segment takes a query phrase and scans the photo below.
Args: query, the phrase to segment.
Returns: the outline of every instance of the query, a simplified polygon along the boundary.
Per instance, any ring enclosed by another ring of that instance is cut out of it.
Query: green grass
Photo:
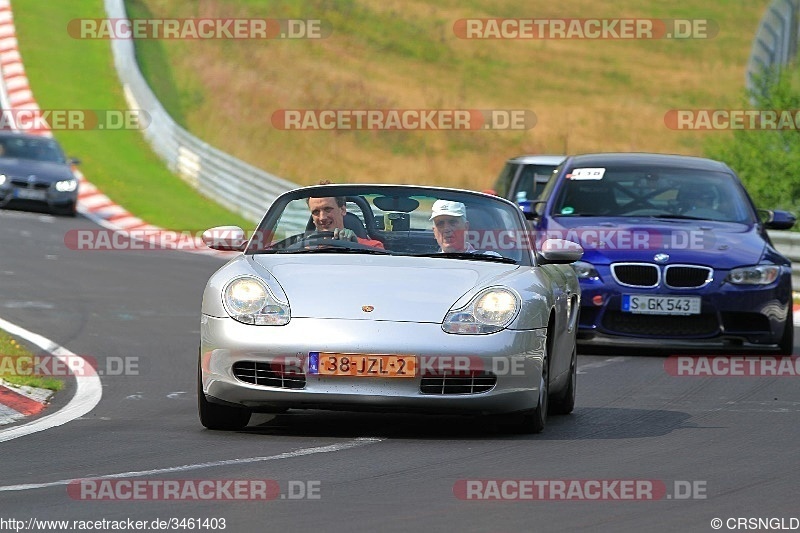
[[[56,391],[63,389],[63,382],[56,378],[33,375],[28,375],[29,367],[22,364],[18,358],[26,358],[34,355],[18,342],[14,337],[10,336],[7,332],[0,330],[0,378],[11,384],[19,386],[28,386],[53,390]]]
[[[231,154],[297,183],[310,184],[317,181],[423,183],[481,189],[490,185],[506,158],[523,153],[615,151],[654,151],[701,155],[706,132],[669,130],[663,120],[670,109],[740,107],[744,96],[744,71],[755,30],[770,0],[690,0],[676,5],[649,0],[539,2],[526,7],[513,0],[414,0],[410,1],[246,0],[126,0],[130,13],[160,18],[203,17],[251,17],[319,19],[333,30],[328,38],[317,40],[174,40],[137,42],[140,63],[165,106],[195,135]],[[363,109],[367,108],[432,109],[529,109],[537,113],[537,127],[523,132],[515,131],[283,131],[271,126],[272,113],[281,109]],[[598,40],[464,40],[453,35],[454,21],[472,17],[709,19],[720,31],[711,39]]]
[[[110,198],[147,222],[169,229],[198,231],[215,225],[236,224],[246,228],[252,227],[253,223],[221,207],[210,199],[204,197],[166,169],[165,165],[151,150],[139,130],[108,131],[94,130],[64,131],[53,132],[69,155],[81,158],[81,171]],[[67,32],[67,23],[77,17],[100,18],[105,16],[102,0],[84,0],[78,4],[66,2],[43,2],[36,0],[15,0],[13,6],[20,50],[35,98],[42,109],[77,109],[118,110],[127,108],[120,83],[114,71],[109,40],[80,40],[72,38]]]
[[[310,184],[318,181],[422,183],[480,189],[490,186],[507,157],[524,153],[615,151],[654,151],[701,155],[707,136],[730,134],[669,130],[663,118],[671,108],[741,108],[744,96],[744,71],[755,30],[770,0],[690,0],[676,5],[650,0],[568,0],[522,7],[516,0],[413,0],[409,2],[255,0],[126,0],[131,16],[161,18],[218,18],[253,17],[321,19],[333,32],[321,40],[146,40],[136,43],[139,62],[152,87],[174,118],[201,139],[256,166],[297,183]],[[14,0],[23,56],[36,94],[42,107],[118,108],[125,107],[106,41],[77,41],[66,34],[66,23],[75,17],[104,17],[101,0],[78,3]],[[139,132],[58,132],[71,154],[84,158],[86,175],[117,201],[145,220],[175,229],[243,222],[205,200],[168,172],[147,149]],[[284,131],[271,126],[272,113],[282,109],[530,109],[537,114],[536,128],[525,131]],[[453,22],[470,17],[711,19],[720,31],[713,39],[657,40],[465,40],[454,37]]]

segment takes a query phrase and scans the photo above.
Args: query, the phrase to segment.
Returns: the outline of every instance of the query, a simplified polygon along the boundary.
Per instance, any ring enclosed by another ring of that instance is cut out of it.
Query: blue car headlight
[[[444,320],[442,327],[445,332],[459,334],[485,334],[494,333],[507,327],[516,316],[520,306],[520,298],[515,292],[504,288],[492,288],[483,291],[477,295],[464,307],[449,311]]]
[[[765,285],[773,283],[778,277],[782,268],[777,265],[755,265],[757,266],[744,267],[732,269],[729,273],[726,279],[730,282],[737,285]]]
[[[599,274],[595,268],[592,264],[584,261],[577,261],[571,264],[579,280],[595,280],[599,279]]]
[[[226,311],[232,319],[246,324],[261,325],[283,325],[289,322],[291,315],[288,303],[279,301],[261,281],[252,277],[241,277],[229,282],[223,291],[223,303]]]

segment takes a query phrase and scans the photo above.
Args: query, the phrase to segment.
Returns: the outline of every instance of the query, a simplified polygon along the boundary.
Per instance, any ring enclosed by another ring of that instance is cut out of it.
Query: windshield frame
[[[327,184],[300,188],[289,191],[276,198],[265,214],[245,248],[244,255],[276,254],[276,248],[270,248],[271,232],[277,230],[282,214],[292,202],[303,201],[309,197],[326,197],[345,196],[345,197],[382,195],[404,197],[426,197],[459,201],[469,205],[481,203],[492,209],[498,209],[509,226],[500,229],[504,231],[524,232],[528,231],[525,219],[519,207],[506,199],[493,195],[467,190],[440,187],[405,185],[364,184]],[[519,251],[514,250],[514,257],[517,265],[535,266],[534,243],[530,246],[520,247]],[[387,250],[382,255],[414,257],[417,254],[396,250]],[[424,211],[421,205],[415,211],[428,216],[429,212]],[[371,202],[367,202],[373,211],[379,211]],[[383,235],[393,233],[387,230],[380,230]],[[288,252],[280,252],[279,255],[292,255]],[[410,232],[427,231],[417,228]],[[429,236],[433,237],[432,222]],[[452,260],[466,260],[464,257]],[[419,256],[427,252],[421,250]],[[256,236],[266,236],[260,239]]]

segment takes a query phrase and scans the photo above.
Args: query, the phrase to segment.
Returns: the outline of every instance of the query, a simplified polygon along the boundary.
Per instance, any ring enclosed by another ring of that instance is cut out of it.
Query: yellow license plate
[[[416,376],[416,357],[412,355],[347,354],[323,352],[309,352],[309,374],[313,374],[329,376],[384,377],[401,378],[410,378]]]

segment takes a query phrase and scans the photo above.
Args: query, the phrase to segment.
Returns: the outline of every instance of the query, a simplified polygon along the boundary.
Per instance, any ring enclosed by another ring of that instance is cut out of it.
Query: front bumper
[[[0,207],[28,206],[29,205],[46,207],[50,209],[54,209],[70,207],[76,204],[78,196],[78,190],[61,192],[54,189],[52,185],[49,189],[26,189],[9,185],[0,187]]]
[[[203,315],[201,326],[200,366],[202,390],[209,401],[267,411],[277,408],[304,408],[342,410],[369,410],[469,414],[486,414],[519,411],[536,408],[545,342],[545,330],[506,330],[490,335],[456,335],[444,333],[439,324],[358,320],[293,318],[286,326],[256,326],[241,324],[229,318],[217,318]],[[307,355],[311,351],[357,354],[417,355],[417,375],[407,378],[323,376],[307,374]],[[233,373],[234,364],[241,361],[281,364],[290,361],[305,372],[305,385],[300,389],[257,385],[240,380]],[[489,372],[496,376],[496,383],[487,391],[478,393],[434,394],[420,392],[423,381],[464,366],[465,362],[474,370]]]
[[[600,282],[582,282],[582,303],[578,339],[581,344],[686,348],[690,347],[764,349],[779,344],[786,327],[793,327],[790,273],[786,272],[774,284],[763,286],[738,286],[716,280],[709,286],[699,290],[668,290],[660,287],[653,289],[628,288]],[[698,315],[641,315],[621,311],[622,294],[636,294],[682,296],[700,296],[702,312]]]

